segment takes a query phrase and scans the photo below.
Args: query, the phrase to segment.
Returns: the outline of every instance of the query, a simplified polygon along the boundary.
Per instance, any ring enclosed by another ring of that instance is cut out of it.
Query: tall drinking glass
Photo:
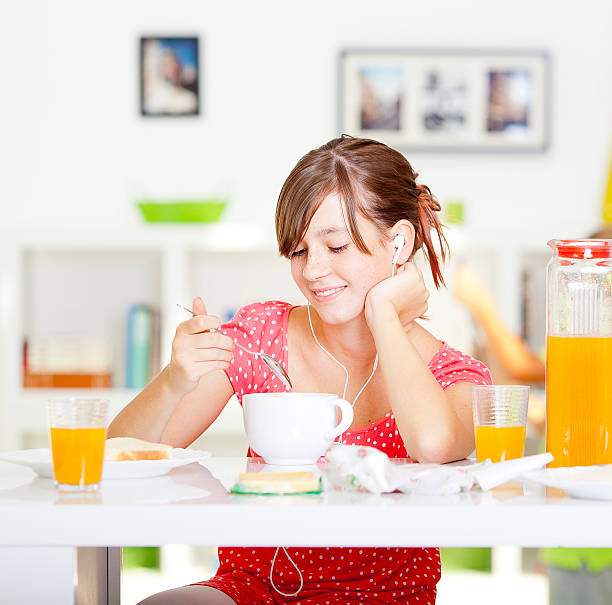
[[[522,457],[524,452],[529,391],[529,386],[519,385],[480,385],[472,387],[476,450],[478,463],[490,458],[493,463]]]
[[[53,461],[53,468],[56,487],[63,492],[94,492],[98,490],[101,481],[108,409],[108,400],[87,398],[55,398],[47,401],[47,412]]]

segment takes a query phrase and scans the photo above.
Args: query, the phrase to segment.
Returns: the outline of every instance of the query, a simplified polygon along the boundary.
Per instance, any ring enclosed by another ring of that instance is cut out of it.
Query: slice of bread
[[[239,473],[239,484],[258,492],[265,493],[298,493],[319,491],[319,481],[312,472],[285,472],[275,473],[253,472],[246,472],[244,473]]]
[[[159,443],[154,443],[135,438],[122,437],[106,439],[104,461],[122,461],[170,459],[172,456],[172,446]]]

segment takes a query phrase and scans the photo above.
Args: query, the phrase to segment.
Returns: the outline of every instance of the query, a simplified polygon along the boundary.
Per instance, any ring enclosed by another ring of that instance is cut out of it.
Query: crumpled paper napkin
[[[487,490],[526,473],[544,466],[554,459],[552,454],[548,453],[524,457],[503,462],[493,463],[489,460],[475,464],[454,466],[443,464],[410,464],[400,465],[392,463],[386,454],[373,447],[335,444],[326,453],[326,475],[331,484],[339,488],[360,489],[377,494],[397,491],[429,495],[439,495],[454,494],[474,488]]]

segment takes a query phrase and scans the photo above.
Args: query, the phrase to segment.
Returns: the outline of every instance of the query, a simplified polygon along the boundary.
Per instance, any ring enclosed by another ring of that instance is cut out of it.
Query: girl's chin
[[[327,324],[334,325],[339,325],[348,323],[364,316],[364,307],[352,309],[348,309],[345,307],[331,308],[327,308],[324,306],[310,305],[315,309],[321,320]]]

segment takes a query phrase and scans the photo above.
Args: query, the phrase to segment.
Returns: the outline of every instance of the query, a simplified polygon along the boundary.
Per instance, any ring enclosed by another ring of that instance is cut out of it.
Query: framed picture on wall
[[[542,152],[547,149],[549,142],[549,56],[543,51],[507,51],[346,49],[339,56],[338,122],[340,133],[380,140],[400,149],[427,150]]]
[[[181,37],[149,36],[140,38],[140,111],[142,116],[195,116],[200,114],[199,69],[199,37]]]

